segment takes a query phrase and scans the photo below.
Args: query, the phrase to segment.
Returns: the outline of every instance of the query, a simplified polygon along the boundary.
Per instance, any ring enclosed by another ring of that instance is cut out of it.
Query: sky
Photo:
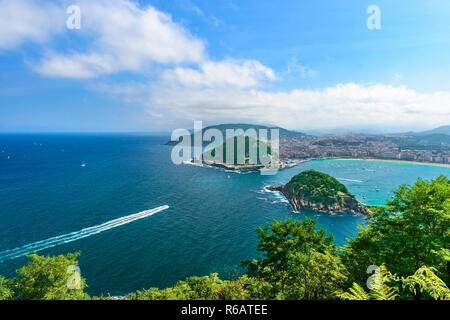
[[[294,130],[303,130],[345,128],[357,130],[377,130],[386,132],[417,131],[450,124],[450,4],[449,0],[371,0],[317,0],[256,1],[252,0],[77,0],[48,1],[32,0],[0,0],[0,132],[169,132],[177,128],[192,128],[195,120],[207,125],[222,123],[253,123],[279,126]],[[379,17],[367,8],[374,5],[379,9]],[[374,21],[379,22],[379,28],[373,28]]]

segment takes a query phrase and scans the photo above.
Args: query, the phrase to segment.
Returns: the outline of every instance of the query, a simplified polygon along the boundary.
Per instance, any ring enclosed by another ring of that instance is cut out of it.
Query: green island
[[[346,186],[333,177],[327,174],[313,170],[306,170],[296,175],[285,185],[277,187],[265,187],[271,191],[280,191],[289,201],[294,211],[298,212],[302,209],[311,209],[333,213],[334,212],[345,212],[350,211],[354,213],[365,214],[369,214],[370,212],[367,207],[357,201],[354,195],[350,194]]]
[[[229,139],[219,146],[207,150],[203,152],[199,161],[203,164],[211,166],[224,168],[228,170],[239,171],[253,171],[271,169],[275,169],[279,170],[294,167],[301,162],[292,160],[288,161],[281,161],[278,154],[264,141],[247,135],[237,135]],[[227,146],[229,145],[233,146],[233,156],[227,158]],[[243,159],[238,159],[238,145],[242,145],[244,149],[242,153]],[[195,162],[196,158],[191,161]]]
[[[322,228],[318,228],[316,219],[294,219],[290,217],[280,221],[274,220],[263,227],[257,228],[259,258],[240,262],[244,272],[224,280],[215,273],[204,277],[193,276],[178,282],[172,287],[162,289],[154,288],[139,290],[121,297],[113,297],[109,295],[91,296],[86,292],[87,280],[81,276],[76,277],[67,270],[77,264],[79,253],[53,256],[28,255],[29,263],[16,271],[17,276],[9,279],[0,276],[0,299],[21,300],[119,299],[128,300],[191,300],[198,299],[217,300],[247,299],[350,300],[450,300],[449,284],[450,280],[450,181],[447,176],[442,175],[430,181],[419,179],[412,185],[400,185],[394,192],[393,198],[386,201],[386,206],[373,208],[373,212],[367,216],[364,227],[360,226],[358,235],[344,246],[338,247],[334,240],[334,236]],[[347,192],[335,180],[311,172],[294,177],[291,186],[308,181],[303,179],[320,176],[320,180],[333,188],[333,192],[317,193],[314,188],[303,190],[321,201],[336,201],[333,195]],[[68,283],[73,284],[75,288],[69,289]],[[368,266],[375,267],[368,273]]]
[[[203,164],[221,167],[231,170],[257,170],[262,169],[267,166],[264,164],[270,164],[273,157],[271,148],[263,141],[247,135],[238,135],[227,140],[219,146],[203,152],[201,160]],[[240,143],[244,148],[244,152],[242,153],[243,159],[238,159],[238,147]],[[229,145],[233,147],[232,160],[230,156],[227,157],[227,147]],[[265,159],[261,159],[261,155],[268,157]]]

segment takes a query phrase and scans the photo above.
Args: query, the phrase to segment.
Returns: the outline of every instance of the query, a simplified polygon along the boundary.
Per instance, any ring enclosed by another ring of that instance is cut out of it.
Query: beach
[[[410,164],[423,165],[428,166],[432,166],[450,168],[450,164],[438,163],[417,162],[415,161],[395,160],[380,159],[372,158],[337,158],[328,160],[337,160],[356,161],[354,160],[361,161],[384,162]]]

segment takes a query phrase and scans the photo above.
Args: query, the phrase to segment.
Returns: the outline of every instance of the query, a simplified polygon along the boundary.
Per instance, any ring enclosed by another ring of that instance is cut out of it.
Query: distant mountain
[[[417,136],[421,136],[437,134],[441,134],[450,135],[450,124],[445,126],[441,126],[437,128],[430,130],[419,132],[410,131],[406,132],[401,132],[390,130],[383,129],[382,127],[366,127],[368,128],[353,127],[322,129],[316,129],[304,130],[304,133],[311,135],[319,136],[328,135],[351,135],[349,134],[358,135],[398,135]]]
[[[437,133],[433,133],[435,134],[415,135],[408,134],[409,137],[405,137],[400,139],[398,138],[393,138],[393,141],[397,143],[400,147],[405,148],[416,148],[421,149],[426,148],[445,147],[446,150],[450,144],[450,135]]]
[[[306,136],[306,134],[301,132],[293,131],[289,130],[279,127],[270,127],[262,125],[244,124],[220,124],[218,125],[214,125],[203,128],[202,131],[204,132],[209,129],[217,129],[222,132],[224,139],[226,136],[226,129],[230,129],[234,130],[241,129],[245,131],[249,129],[255,129],[258,135],[260,129],[267,129],[268,139],[270,139],[270,129],[279,129],[279,139],[288,138],[300,138]],[[166,145],[174,145],[178,143],[178,141],[169,141]]]
[[[258,130],[263,129],[269,130],[268,134],[270,129],[278,129],[280,134],[280,137],[284,136],[293,137],[299,137],[304,136],[307,134],[301,132],[288,130],[280,127],[271,127],[262,125],[246,124],[220,124],[218,125],[209,126],[203,129],[204,131],[212,128],[217,129],[224,133],[226,132],[226,129],[234,129],[232,130],[240,129],[245,130],[243,131],[250,129],[255,129],[258,134]]]
[[[408,132],[404,133],[405,135],[418,136],[423,136],[439,134],[449,135],[450,137],[450,125],[444,125],[446,126],[441,126],[434,129],[420,132]]]

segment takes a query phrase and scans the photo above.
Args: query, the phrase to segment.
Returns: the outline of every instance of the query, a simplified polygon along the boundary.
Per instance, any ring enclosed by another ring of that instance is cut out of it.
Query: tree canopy
[[[450,180],[442,175],[431,181],[419,179],[412,185],[401,185],[396,189],[392,200],[388,200],[385,207],[376,208],[373,214],[368,217],[366,228],[361,230],[355,239],[349,241],[348,245],[342,249],[343,253],[343,260],[353,276],[351,280],[362,284],[367,275],[363,266],[385,264],[388,270],[401,276],[407,277],[424,266],[432,267],[436,269],[438,275],[448,284],[450,280],[450,253],[449,249],[450,237]]]
[[[290,193],[315,203],[323,203],[329,205],[340,204],[343,196],[346,195],[352,197],[349,192],[346,186],[330,175],[310,169],[302,172],[296,175],[286,184],[285,189]]]

